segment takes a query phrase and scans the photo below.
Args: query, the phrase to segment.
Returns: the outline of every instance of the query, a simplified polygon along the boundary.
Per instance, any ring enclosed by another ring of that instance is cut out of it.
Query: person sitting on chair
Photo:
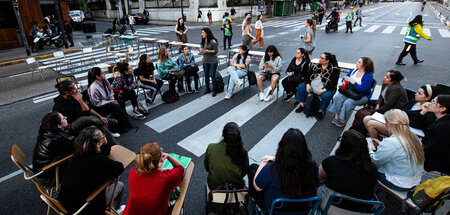
[[[295,94],[297,90],[297,86],[305,81],[305,78],[309,71],[309,67],[310,63],[309,55],[304,48],[299,48],[296,52],[296,56],[292,59],[286,71],[287,78],[283,79],[282,83],[283,87],[286,92],[286,98],[284,98],[284,102],[288,102]]]
[[[185,75],[187,87],[188,92],[192,94],[194,92],[191,87],[191,77],[194,77],[195,93],[199,93],[199,86],[198,88],[199,82],[199,78],[198,73],[199,69],[197,65],[195,63],[195,57],[193,53],[189,50],[189,47],[183,45],[179,47],[182,52],[179,56],[177,60],[177,62],[180,68],[181,69],[185,71]]]
[[[36,144],[33,151],[33,171],[35,174],[43,170],[42,168],[63,158],[73,153],[74,151],[73,144],[76,136],[76,132],[69,133],[66,129],[68,125],[67,119],[68,118],[57,112],[52,112],[45,115],[42,120],[40,126]],[[55,170],[53,169],[36,177],[38,183],[45,187],[53,187],[56,185]],[[62,178],[63,168],[59,168],[59,177]],[[65,165],[63,163],[60,167]]]
[[[235,188],[242,188],[245,186],[245,182],[243,178],[247,174],[249,167],[249,161],[247,152],[243,145],[239,127],[236,123],[230,122],[225,125],[222,132],[223,140],[216,144],[209,144],[205,154],[204,163],[205,169],[208,173],[207,183],[210,190],[213,190],[225,183],[231,183],[237,187]]]
[[[229,99],[232,97],[235,85],[239,85],[241,87],[243,86],[243,82],[239,79],[244,78],[248,75],[247,74],[248,68],[250,64],[250,58],[248,55],[248,47],[245,45],[241,45],[239,49],[239,52],[235,54],[230,62],[230,65],[227,70],[230,75],[230,78],[225,99]]]
[[[259,66],[259,74],[257,78],[257,84],[260,91],[259,94],[259,99],[262,101],[268,102],[272,100],[272,95],[274,91],[277,86],[278,81],[280,77],[280,73],[282,69],[282,59],[276,47],[272,45],[269,45],[266,50],[264,56],[261,60]],[[263,80],[271,80],[271,87],[266,96],[263,87]]]
[[[123,215],[156,214],[167,214],[169,198],[174,189],[181,183],[183,179],[184,169],[181,163],[169,154],[163,152],[162,149],[157,142],[149,142],[140,149],[135,161],[137,165],[131,169],[129,173],[129,199],[124,210]],[[165,170],[160,167],[168,160],[174,168]]]
[[[170,58],[169,53],[165,47],[160,47],[158,54],[158,66],[157,68],[159,76],[161,79],[169,81],[169,90],[174,91],[175,91],[175,84],[178,83],[178,90],[181,94],[185,92],[183,88],[183,79],[184,71],[180,69],[178,65]]]
[[[58,197],[58,199],[67,210],[71,214],[75,213],[86,201],[89,196],[104,183],[108,180],[118,177],[125,170],[122,162],[114,161],[107,157],[110,153],[111,145],[100,130],[93,128],[85,128],[75,140],[74,145],[75,151],[74,156],[68,163],[64,173],[60,191]],[[82,212],[81,214],[105,214],[105,211],[110,202],[112,195],[114,198],[113,207],[117,208],[120,204],[124,187],[123,182],[118,182],[117,187],[113,194],[114,183],[110,185],[93,199]]]
[[[155,78],[154,70],[155,70],[153,63],[151,61],[150,56],[146,54],[142,54],[139,60],[139,64],[137,70],[137,75],[140,82],[140,86],[145,89],[150,89],[151,91],[151,96],[150,94],[148,101],[147,99],[147,104],[152,104],[154,101],[157,94],[160,90],[163,85],[163,81]]]

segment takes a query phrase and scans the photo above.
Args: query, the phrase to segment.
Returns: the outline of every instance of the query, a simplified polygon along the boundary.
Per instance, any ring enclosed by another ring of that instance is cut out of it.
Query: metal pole
[[[26,51],[27,55],[29,56],[31,55],[31,51],[29,47],[28,43],[24,30],[22,20],[21,21],[18,5],[18,0],[11,0],[11,2],[13,6],[17,21],[19,29],[21,35],[22,41],[24,44]]]
[[[183,22],[187,22],[186,21],[184,18],[183,4],[183,0],[181,0],[181,13],[183,21]]]
[[[61,29],[63,40],[63,42],[65,46],[65,48],[68,48],[68,45],[65,31],[62,18],[60,9],[59,4],[60,0],[55,0],[54,2],[58,20],[59,24],[59,28]]]

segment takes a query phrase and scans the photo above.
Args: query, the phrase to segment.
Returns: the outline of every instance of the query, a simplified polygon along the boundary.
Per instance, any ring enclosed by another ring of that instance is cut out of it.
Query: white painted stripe
[[[183,140],[178,143],[178,145],[189,151],[198,157],[205,153],[208,144],[220,141],[221,131],[226,123],[230,122],[234,122],[241,126],[275,101],[275,97],[271,102],[264,102],[259,100],[258,95],[255,95],[218,118],[199,130],[187,137]],[[284,92],[281,88],[279,92]],[[271,87],[269,87],[265,90],[267,90]]]
[[[339,29],[346,29],[346,25],[344,23],[343,25],[339,25],[338,28]]]
[[[282,31],[284,32],[281,32],[275,35],[285,35],[290,33],[286,31]]]
[[[446,29],[438,29],[438,30],[440,34],[443,38],[450,38],[450,31]]]
[[[24,171],[20,170],[18,170],[5,176],[1,178],[0,179],[0,183],[2,183],[2,182],[14,177],[22,173]]]
[[[305,135],[310,130],[317,120],[313,117],[307,117],[302,113],[297,113],[293,111],[277,125],[262,139],[249,151],[249,158],[258,164],[260,159],[261,158],[266,155],[275,155],[278,147],[278,144],[281,138],[281,135],[285,133],[289,128],[296,128],[300,130]]]
[[[364,31],[365,32],[373,32],[382,26],[380,25],[374,25]]]
[[[395,30],[396,26],[389,26],[383,30],[382,33],[387,34],[393,34],[391,33]]]
[[[429,28],[423,28],[423,33],[425,33],[427,35],[431,37],[432,36]]]
[[[365,27],[366,26],[359,27],[361,26],[355,26],[357,27],[353,27],[352,30],[354,32],[356,32]]]
[[[267,35],[269,36],[264,36],[264,39],[268,39],[276,37],[278,35]]]
[[[406,33],[407,27],[402,27],[401,31],[400,32],[401,35],[405,35]]]

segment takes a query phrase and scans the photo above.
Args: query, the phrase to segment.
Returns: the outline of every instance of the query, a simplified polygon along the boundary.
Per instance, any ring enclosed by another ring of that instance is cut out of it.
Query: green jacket
[[[216,144],[209,144],[205,154],[204,165],[205,169],[208,173],[207,181],[208,187],[212,190],[226,182],[232,183],[239,187],[245,187],[245,182],[243,178],[247,173],[249,168],[249,161],[247,152],[245,152],[246,161],[246,166],[242,169],[233,163],[230,157],[226,155],[226,142],[222,141]]]

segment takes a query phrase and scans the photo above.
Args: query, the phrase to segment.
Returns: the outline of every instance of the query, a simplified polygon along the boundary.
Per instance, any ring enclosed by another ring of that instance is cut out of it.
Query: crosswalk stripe
[[[450,31],[446,29],[438,29],[438,31],[443,38],[450,38]]]
[[[382,32],[382,33],[386,34],[390,34],[394,31],[396,27],[394,26],[389,26],[385,28]]]
[[[306,134],[313,126],[317,120],[313,117],[307,117],[302,113],[297,113],[293,110],[292,112],[279,123],[265,136],[254,146],[252,148],[249,152],[249,158],[255,162],[255,163],[259,163],[259,159],[266,155],[275,155],[278,147],[278,144],[281,138],[281,135],[285,133],[289,128],[296,128],[303,132],[301,133]]]
[[[366,26],[359,27],[361,26],[355,26],[357,27],[353,27],[352,30],[354,32],[356,32],[365,27]]]
[[[401,35],[405,35],[406,33],[407,27],[402,27],[401,31],[400,32]]]
[[[207,125],[197,131],[178,143],[178,145],[189,151],[198,157],[205,153],[207,147],[209,143],[219,142],[220,138],[222,129],[225,124],[229,122],[234,122],[241,126],[267,107],[275,101],[275,97],[271,102],[264,102],[259,100],[257,95],[255,95],[226,113],[221,116]],[[271,87],[269,87],[265,90],[267,90]],[[280,89],[281,93],[283,91]]]
[[[365,32],[373,32],[382,26],[380,25],[374,25],[364,31]]]
[[[424,33],[429,36],[432,36],[429,28],[423,28],[423,33]]]

